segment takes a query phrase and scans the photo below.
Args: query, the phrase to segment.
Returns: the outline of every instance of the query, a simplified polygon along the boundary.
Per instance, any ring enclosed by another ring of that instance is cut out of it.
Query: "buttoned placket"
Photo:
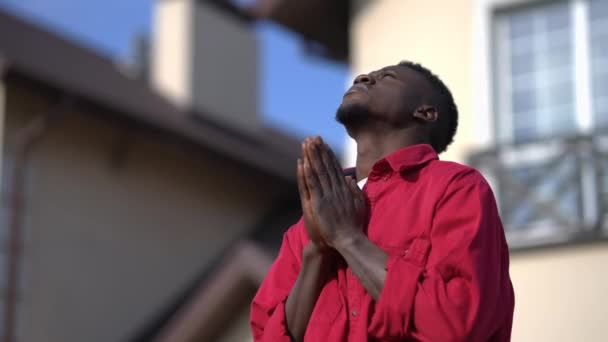
[[[347,293],[348,301],[349,319],[349,323],[355,325],[358,319],[361,303],[361,298],[364,294],[362,287],[357,285],[361,283],[348,265],[346,274],[347,280]],[[368,180],[361,190],[367,195],[370,202],[370,211],[373,210],[374,203],[375,201],[373,189],[375,188],[373,179],[368,178]]]
[[[393,174],[393,171],[387,163],[372,172],[362,190],[366,195],[369,201],[369,206],[370,214],[374,209],[375,205],[378,200],[378,196],[382,193],[382,189],[391,178]],[[347,267],[346,278],[347,276],[347,290],[349,317],[350,324],[355,324],[358,320],[362,298],[365,295],[366,291],[350,267]]]

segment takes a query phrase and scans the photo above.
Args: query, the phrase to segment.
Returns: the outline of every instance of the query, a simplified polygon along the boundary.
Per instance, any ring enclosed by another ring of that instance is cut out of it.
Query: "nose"
[[[375,83],[375,80],[371,75],[367,74],[362,74],[358,76],[357,76],[354,81],[354,84],[362,83],[372,85]]]

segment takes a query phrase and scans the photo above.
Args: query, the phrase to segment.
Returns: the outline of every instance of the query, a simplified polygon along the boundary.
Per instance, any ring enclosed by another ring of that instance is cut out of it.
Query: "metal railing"
[[[469,164],[481,171],[491,184],[496,196],[509,243],[513,247],[525,247],[601,238],[608,237],[608,132],[594,134],[545,139],[518,144],[503,144],[487,150],[476,152],[470,156]]]

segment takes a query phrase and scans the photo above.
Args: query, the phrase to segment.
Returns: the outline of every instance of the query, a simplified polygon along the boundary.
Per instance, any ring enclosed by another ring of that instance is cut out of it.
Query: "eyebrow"
[[[390,67],[386,67],[372,72],[370,73],[369,74],[375,77],[375,75],[388,74],[386,73],[391,74],[396,77],[398,76],[396,71],[392,68]]]

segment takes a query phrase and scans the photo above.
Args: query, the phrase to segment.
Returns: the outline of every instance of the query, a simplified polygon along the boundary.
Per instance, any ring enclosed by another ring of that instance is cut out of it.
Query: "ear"
[[[431,123],[437,121],[439,115],[437,109],[432,106],[424,105],[417,108],[413,115],[417,119],[422,121],[426,123]]]

